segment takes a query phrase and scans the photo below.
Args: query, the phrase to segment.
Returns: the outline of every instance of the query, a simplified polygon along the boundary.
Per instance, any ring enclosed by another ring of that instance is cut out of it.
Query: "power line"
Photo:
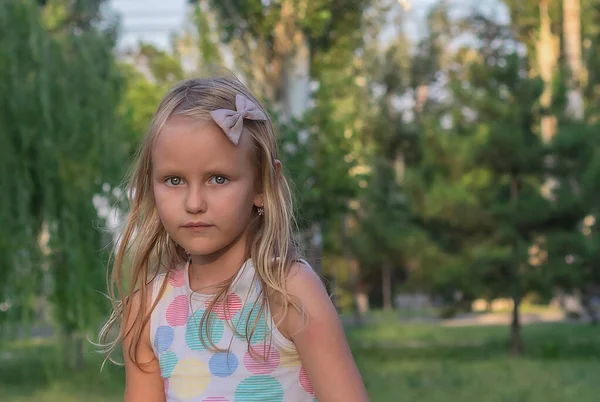
[[[136,11],[134,10],[130,11],[116,10],[112,10],[129,18],[142,18],[175,17],[181,17],[187,14],[184,12],[176,12],[172,10],[168,10],[160,11],[162,10],[153,11],[155,10]]]
[[[155,26],[150,25],[146,26],[122,26],[122,34],[141,33],[160,32],[164,32],[177,31],[182,27],[174,26]]]

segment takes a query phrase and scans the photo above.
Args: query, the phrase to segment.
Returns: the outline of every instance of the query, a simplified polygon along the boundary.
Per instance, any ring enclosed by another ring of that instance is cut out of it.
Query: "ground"
[[[372,401],[388,402],[417,400],[421,402],[483,401],[488,402],[561,402],[568,401],[597,402],[600,394],[600,329],[588,325],[555,323],[531,324],[523,328],[525,355],[519,359],[507,355],[508,327],[504,325],[466,326],[447,326],[436,323],[404,323],[391,314],[362,328],[348,329],[348,337]],[[53,361],[57,353],[49,342],[40,343],[23,342],[0,347],[0,394],[2,402],[110,402],[122,400],[123,377],[121,368],[109,365],[99,374],[100,357],[90,352],[87,356],[87,369],[75,372],[60,369]]]

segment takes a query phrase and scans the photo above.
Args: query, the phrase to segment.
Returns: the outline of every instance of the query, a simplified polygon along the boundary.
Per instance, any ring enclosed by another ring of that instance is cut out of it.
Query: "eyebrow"
[[[199,171],[194,171],[194,173],[200,173],[206,176],[222,175],[227,176],[239,176],[243,174],[243,170],[232,166],[208,166],[208,167]],[[162,176],[175,175],[185,175],[181,167],[175,166],[170,166],[166,165],[168,166],[154,167],[153,170],[154,175]]]

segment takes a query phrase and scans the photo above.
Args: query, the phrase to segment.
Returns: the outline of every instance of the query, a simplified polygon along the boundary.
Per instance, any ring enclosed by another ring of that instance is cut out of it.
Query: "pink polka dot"
[[[299,379],[300,383],[305,391],[311,395],[315,395],[312,385],[309,379],[306,371],[303,365],[300,370],[299,377]]]
[[[209,397],[205,398],[202,402],[228,402],[228,400],[226,398],[218,396],[214,397]]]
[[[169,385],[169,379],[167,378],[163,378],[164,385],[165,395],[168,395]]]
[[[224,302],[220,300],[216,302],[214,308],[213,312],[218,315],[221,320],[225,320],[229,321],[233,319],[233,318],[242,307],[242,303],[240,298],[237,294],[233,293],[227,296]],[[211,300],[206,300],[206,306],[209,307],[210,306]]]
[[[270,374],[280,365],[280,353],[275,347],[267,345],[258,345],[253,347],[253,352],[247,351],[244,356],[244,365],[251,373],[259,375],[262,374]]]
[[[182,326],[186,324],[188,318],[189,310],[189,303],[188,299],[186,295],[179,295],[170,304],[167,309],[166,315],[167,321],[171,326]]]
[[[184,286],[185,282],[185,272],[187,272],[183,269],[176,269],[178,270],[172,271],[169,274],[168,280],[171,285],[176,288],[179,287]]]

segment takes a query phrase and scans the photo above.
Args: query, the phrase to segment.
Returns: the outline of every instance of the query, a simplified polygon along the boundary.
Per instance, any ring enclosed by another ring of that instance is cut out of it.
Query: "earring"
[[[264,214],[264,209],[261,205],[260,207],[257,207],[258,214],[259,216],[263,216]]]

